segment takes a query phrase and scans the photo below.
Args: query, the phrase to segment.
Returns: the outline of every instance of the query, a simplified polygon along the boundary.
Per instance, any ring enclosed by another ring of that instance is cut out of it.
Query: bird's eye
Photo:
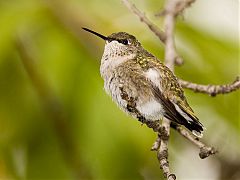
[[[131,44],[130,43],[127,39],[123,39],[118,41],[120,42],[118,43],[121,43],[125,45]]]

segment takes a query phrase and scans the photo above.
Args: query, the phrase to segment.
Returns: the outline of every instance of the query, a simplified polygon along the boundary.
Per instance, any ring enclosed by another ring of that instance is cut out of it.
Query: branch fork
[[[164,16],[164,31],[160,29],[148,19],[146,15],[142,12],[133,4],[128,0],[121,0],[127,8],[137,16],[138,16],[141,22],[145,23],[148,27],[160,40],[165,46],[165,63],[173,72],[175,63],[178,65],[183,64],[182,58],[177,54],[174,39],[174,35],[175,23],[176,17],[182,13],[186,8],[192,5],[196,0],[166,0],[166,4],[164,10],[155,16]],[[218,152],[215,148],[208,146],[202,142],[190,132],[186,129],[179,125],[175,125],[171,124],[169,120],[164,118],[161,125],[160,124],[154,128],[146,123],[148,127],[153,128],[156,133],[157,131],[158,136],[151,149],[153,151],[157,151],[157,156],[160,166],[163,171],[164,177],[168,180],[176,180],[176,176],[172,173],[170,171],[168,159],[168,142],[170,135],[170,126],[176,130],[180,134],[191,142],[195,145],[200,149],[199,155],[201,159],[203,159]],[[237,78],[233,83],[224,85],[202,85],[194,83],[179,79],[179,82],[182,87],[192,90],[195,92],[205,93],[211,96],[215,96],[218,94],[225,94],[240,89],[240,80],[238,76]]]

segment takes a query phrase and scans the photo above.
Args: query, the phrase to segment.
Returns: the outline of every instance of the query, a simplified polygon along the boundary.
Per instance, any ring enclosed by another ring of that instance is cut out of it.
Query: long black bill
[[[87,28],[81,28],[84,29],[86,31],[87,31],[101,38],[106,41],[108,38],[107,37],[100,34]]]

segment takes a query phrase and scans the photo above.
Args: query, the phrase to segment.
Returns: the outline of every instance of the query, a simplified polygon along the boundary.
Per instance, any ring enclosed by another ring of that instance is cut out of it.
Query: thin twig
[[[166,36],[165,51],[165,62],[166,66],[168,66],[170,70],[174,71],[174,63],[176,56],[176,51],[174,39],[175,20],[175,17],[174,10],[178,1],[179,0],[168,0],[166,5],[165,8],[166,12],[167,12],[164,19],[165,32]]]
[[[176,16],[182,13],[186,8],[192,6],[190,5],[196,1],[197,0],[182,0],[178,2],[176,7],[175,10],[175,16]]]
[[[199,140],[200,139],[192,135],[193,134],[189,132],[189,131],[184,128],[180,126],[175,126],[174,129],[176,129],[180,134],[186,138],[191,142],[197,146],[200,150],[199,155],[201,159],[203,159],[209,156],[210,155],[216,154],[218,151],[213,147],[208,146],[204,144],[204,143]]]
[[[154,34],[159,38],[161,42],[165,43],[166,37],[164,32],[153,23],[146,17],[145,13],[141,12],[137,7],[128,0],[122,0],[122,1],[128,9],[134,13],[134,14],[138,16],[141,22],[145,23]]]
[[[139,17],[140,21],[146,24],[149,28],[160,40],[163,44],[165,44],[166,38],[167,35],[166,35],[164,31],[163,31],[159,28],[153,23],[149,20],[145,14],[146,13],[141,12],[135,5],[128,0],[122,0],[122,1],[127,8],[137,16]],[[183,64],[183,60],[181,56],[175,55],[175,64],[177,65],[181,65]]]
[[[174,10],[173,12],[174,16],[177,16],[183,12],[186,8],[192,6],[190,5],[196,1],[197,0],[180,0],[182,1],[178,1],[175,5],[176,7],[172,10]],[[167,11],[165,8],[164,10],[159,12],[160,13],[155,14],[156,17],[157,15],[157,17],[165,15],[167,12]]]
[[[237,90],[240,89],[240,78],[238,77],[237,76],[236,80],[229,84],[221,85],[206,85],[198,84],[194,83],[179,79],[180,80],[178,80],[182,87],[185,88],[193,90],[195,92],[205,93],[210,95],[211,96],[215,96],[219,94],[224,94],[232,92]]]
[[[165,43],[165,63],[173,72],[174,70],[174,64],[176,56],[176,53],[174,39],[175,18],[175,14],[170,12],[174,12],[174,8],[175,8],[178,1],[174,0],[168,0],[166,5],[165,8],[168,12],[165,16],[164,21],[164,26],[166,38]],[[170,122],[169,120],[164,118],[162,121],[162,129],[163,130],[159,131],[161,141],[160,146],[157,152],[157,156],[159,161],[165,177],[169,180],[175,180],[176,176],[170,172],[170,170],[168,160],[168,141],[170,133]]]
[[[159,149],[157,151],[157,157],[159,161],[160,165],[160,167],[163,171],[164,177],[168,179],[166,180],[175,180],[176,178],[175,174],[171,173],[169,166],[168,157],[168,142],[170,134],[170,122],[169,120],[164,118],[162,121],[162,124],[160,128],[158,133],[159,133],[160,142],[159,143]]]
[[[158,136],[154,143],[153,144],[151,148],[151,151],[157,151],[159,149],[161,142],[160,134],[158,134]]]

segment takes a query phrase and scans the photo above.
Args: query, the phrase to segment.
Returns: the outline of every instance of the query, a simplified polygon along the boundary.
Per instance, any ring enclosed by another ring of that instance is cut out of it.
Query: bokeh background
[[[151,180],[163,178],[155,153],[150,151],[151,146],[157,136],[151,130],[124,114],[103,91],[103,81],[100,76],[99,71],[100,60],[103,52],[104,42],[81,29],[81,27],[87,27],[106,35],[120,31],[125,31],[135,35],[145,48],[162,60],[164,56],[164,47],[148,28],[118,0],[108,0],[104,1],[94,0],[0,0],[0,175],[0,179],[94,179],[105,180],[142,179]],[[239,1],[233,0],[198,0],[177,20],[176,33],[177,49],[184,59],[184,65],[176,68],[176,75],[181,78],[198,83],[209,84],[222,84],[232,82],[239,73]],[[239,91],[214,97],[185,90],[189,102],[206,128],[203,141],[218,148],[220,154],[201,160],[198,156],[198,149],[185,139],[175,132],[171,131],[169,154],[171,169],[177,174],[178,179],[193,180],[236,180],[240,178],[240,122]],[[162,18],[157,18],[153,15],[162,9],[165,1],[153,0],[134,0],[133,2],[151,18],[154,23],[162,27],[163,23]]]

